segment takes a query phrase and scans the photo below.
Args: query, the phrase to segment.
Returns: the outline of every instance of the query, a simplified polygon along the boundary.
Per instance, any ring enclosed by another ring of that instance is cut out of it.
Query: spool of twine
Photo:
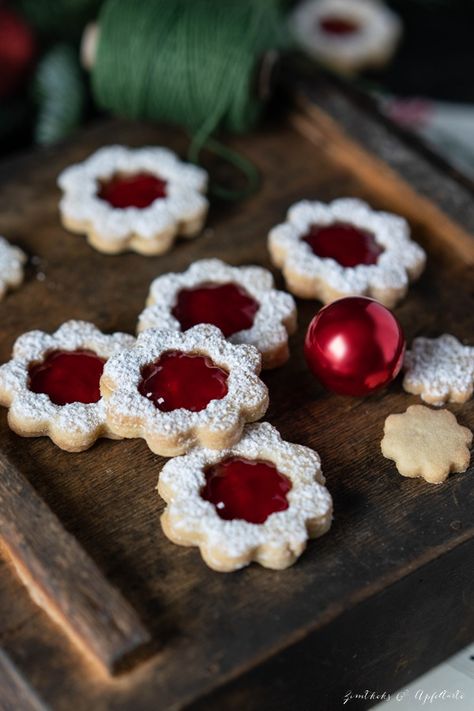
[[[222,198],[235,199],[255,190],[259,174],[250,162],[215,139],[216,133],[221,130],[238,134],[248,132],[257,122],[269,93],[269,69],[276,52],[286,45],[285,27],[281,11],[281,0],[142,0],[138,1],[106,0],[101,11],[96,32],[92,73],[92,86],[97,103],[103,108],[125,117],[153,120],[183,127],[192,135],[188,159],[197,162],[204,147],[228,161],[244,173],[247,185],[243,192],[213,185],[213,192]]]

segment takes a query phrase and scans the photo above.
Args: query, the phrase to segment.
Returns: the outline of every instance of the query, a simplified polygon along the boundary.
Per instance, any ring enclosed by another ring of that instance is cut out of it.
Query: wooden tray
[[[280,370],[263,374],[272,394],[268,418],[287,439],[318,449],[336,509],[332,532],[312,544],[294,567],[278,573],[253,566],[229,576],[208,570],[195,549],[176,547],[163,536],[158,520],[163,504],[154,490],[162,462],[139,440],[120,442],[102,441],[84,454],[66,454],[45,439],[21,439],[11,432],[1,411],[0,534],[5,555],[0,559],[0,707],[72,709],[174,709],[186,706],[209,709],[337,709],[347,691],[392,691],[469,642],[473,623],[472,574],[474,558],[472,473],[454,476],[440,488],[400,477],[378,449],[385,417],[419,400],[403,392],[399,379],[389,390],[367,399],[344,398],[324,392],[309,374],[301,354],[305,328],[318,306],[315,302],[300,302],[298,334],[291,340],[292,360]],[[8,360],[15,337],[32,328],[52,330],[69,317],[91,320],[106,331],[133,330],[151,280],[160,273],[183,269],[196,258],[216,256],[235,264],[257,263],[269,267],[265,236],[296,199],[360,196],[377,207],[405,214],[429,256],[427,270],[396,311],[410,341],[416,334],[435,335],[447,331],[472,341],[474,320],[473,285],[474,243],[467,232],[474,228],[473,193],[451,177],[447,168],[432,163],[338,91],[323,85],[313,90],[318,106],[303,99],[289,117],[265,125],[256,133],[233,143],[257,164],[265,179],[259,194],[237,206],[213,205],[207,229],[199,240],[181,242],[164,258],[101,255],[59,226],[56,178],[60,170],[106,143],[165,144],[184,153],[185,139],[177,133],[143,125],[113,122],[93,126],[62,147],[21,157],[0,167],[0,231],[35,256],[24,286],[1,302],[1,361]],[[474,427],[473,402],[453,409],[462,424]],[[12,567],[12,562],[35,598],[48,607],[50,615],[34,603]],[[371,706],[369,699],[350,708]]]

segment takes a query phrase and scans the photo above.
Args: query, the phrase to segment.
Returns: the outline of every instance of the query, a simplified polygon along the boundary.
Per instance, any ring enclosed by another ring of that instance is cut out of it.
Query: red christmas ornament
[[[33,32],[20,15],[8,7],[0,7],[0,98],[6,97],[17,89],[26,77],[33,61],[36,50],[36,44]]]
[[[396,377],[402,365],[405,348],[405,338],[399,322],[389,310],[377,301],[364,297],[346,297],[331,303],[320,310],[309,325],[305,341],[305,357],[310,368],[319,381],[328,389],[340,394],[355,396],[365,396],[387,385]]]

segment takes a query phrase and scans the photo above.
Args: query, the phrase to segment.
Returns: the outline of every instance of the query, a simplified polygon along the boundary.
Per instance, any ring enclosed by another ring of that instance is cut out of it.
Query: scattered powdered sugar
[[[8,288],[14,288],[20,285],[23,280],[24,273],[23,268],[27,258],[24,252],[19,248],[12,245],[4,238],[0,236],[0,299],[2,299]]]
[[[184,273],[171,273],[160,276],[152,282],[147,302],[147,307],[139,316],[138,330],[142,331],[151,328],[181,330],[180,322],[171,314],[180,290],[196,287],[204,283],[222,284],[233,283],[243,287],[259,304],[252,327],[233,334],[227,338],[233,344],[251,344],[264,354],[287,344],[289,327],[293,331],[296,318],[296,308],[294,300],[290,294],[274,289],[273,275],[267,270],[258,266],[235,267],[227,264],[218,259],[204,259],[194,262]]]
[[[111,392],[107,397],[106,409],[109,422],[120,431],[120,422],[124,417],[137,419],[137,436],[146,437],[150,435],[179,436],[184,440],[192,439],[192,432],[202,427],[218,432],[233,429],[242,418],[256,419],[264,414],[268,404],[268,390],[258,376],[261,368],[261,354],[251,345],[234,345],[228,342],[217,327],[206,324],[200,324],[183,333],[177,331],[150,329],[139,334],[134,347],[111,358],[105,365],[102,381]],[[195,412],[181,408],[167,412],[157,409],[149,399],[141,395],[138,390],[143,366],[153,363],[164,353],[175,350],[186,353],[209,355],[214,364],[228,371],[227,393],[222,399],[211,400],[205,409]]]
[[[431,339],[420,337],[414,339],[411,350],[407,351],[404,364],[406,372],[403,383],[404,389],[412,393],[421,395],[422,400],[435,405],[441,405],[448,401],[455,402],[464,402],[472,396],[474,384],[474,347],[465,346],[452,335],[445,334],[437,338]]]
[[[275,264],[283,269],[285,276],[290,273],[294,277],[313,281],[315,299],[320,296],[320,281],[342,295],[370,294],[378,298],[382,290],[406,290],[409,280],[417,278],[424,267],[426,258],[424,250],[410,239],[408,224],[403,218],[389,213],[373,211],[364,201],[344,197],[327,204],[319,202],[302,201],[292,206],[288,212],[287,221],[273,228],[269,235],[269,249]],[[344,267],[332,258],[322,258],[314,254],[309,244],[301,239],[313,225],[324,226],[341,222],[369,231],[384,249],[375,265],[358,265],[354,267]]]
[[[291,551],[294,557],[301,553],[309,536],[321,535],[329,529],[332,518],[332,499],[326,488],[318,454],[309,448],[283,441],[277,430],[267,422],[246,426],[241,439],[235,446],[219,451],[207,449],[196,449],[185,455],[173,459],[166,463],[160,474],[158,490],[167,503],[166,513],[174,531],[181,532],[183,537],[206,549],[208,559],[212,554],[212,548],[219,552],[219,556],[239,561],[234,567],[240,567],[254,560],[264,559],[269,548],[280,552]],[[220,518],[213,504],[200,496],[200,492],[205,483],[205,468],[231,456],[240,456],[252,460],[261,459],[273,462],[280,472],[290,479],[292,487],[287,496],[289,506],[286,510],[271,514],[263,524],[253,524],[241,519],[225,520]]]
[[[29,366],[33,363],[41,362],[50,351],[57,350],[73,351],[80,349],[91,350],[102,358],[107,359],[134,344],[136,338],[126,333],[103,334],[93,324],[83,321],[71,320],[63,324],[55,333],[51,334],[38,330],[25,333],[16,340],[13,349],[12,359],[0,367],[0,403],[11,408],[9,416],[21,427],[22,432],[34,434],[47,433],[54,439],[55,433],[64,439],[71,438],[71,440],[80,435],[91,439],[91,444],[99,435],[104,434],[105,420],[104,402],[101,398],[97,403],[86,404],[77,402],[64,405],[58,405],[52,402],[46,394],[29,391]]]
[[[59,176],[58,184],[64,193],[59,209],[66,219],[78,223],[84,223],[84,229],[89,227],[107,241],[127,244],[135,235],[146,240],[169,242],[170,234],[185,232],[188,225],[204,219],[209,205],[203,194],[207,187],[207,173],[202,168],[181,162],[171,150],[159,147],[147,147],[136,149],[116,145],[101,148],[83,162],[66,168]],[[118,209],[98,197],[99,182],[111,178],[118,173],[131,174],[139,172],[146,172],[167,181],[165,198],[153,201],[148,207],[142,209],[133,207]]]

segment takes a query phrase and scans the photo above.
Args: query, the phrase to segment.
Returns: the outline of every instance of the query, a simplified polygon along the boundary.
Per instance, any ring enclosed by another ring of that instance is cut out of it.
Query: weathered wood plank
[[[61,524],[25,478],[14,466],[0,457],[0,540],[19,576],[28,589],[32,599],[63,627],[73,640],[109,674],[114,674],[126,668],[150,643],[150,636],[134,611],[117,590],[108,583],[98,568]]]
[[[47,708],[24,679],[18,670],[2,649],[0,649],[0,711],[47,711]]]

